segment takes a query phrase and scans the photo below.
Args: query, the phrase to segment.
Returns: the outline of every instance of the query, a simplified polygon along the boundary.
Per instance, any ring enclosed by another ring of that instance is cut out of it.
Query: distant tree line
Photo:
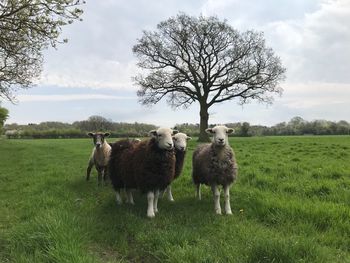
[[[155,125],[140,123],[132,123],[114,122],[103,117],[99,116],[90,116],[87,120],[81,121],[77,121],[71,124],[59,122],[42,122],[38,124],[30,123],[26,125],[21,125],[14,123],[5,125],[3,130],[7,138],[79,138],[83,138],[87,137],[87,133],[93,131],[110,131],[112,137],[143,137],[147,136],[149,131],[156,128]]]
[[[4,134],[9,138],[83,138],[87,137],[87,132],[94,131],[110,131],[112,137],[143,137],[147,136],[149,131],[156,128],[156,125],[135,122],[135,123],[114,122],[103,117],[99,116],[90,116],[87,120],[81,121],[77,121],[71,124],[59,122],[42,122],[38,124],[30,123],[26,125],[12,124],[6,124],[3,129]],[[350,135],[350,123],[344,120],[336,122],[324,120],[319,120],[307,121],[300,117],[294,117],[288,122],[282,122],[270,127],[261,125],[251,125],[247,122],[227,123],[225,125],[236,130],[233,136],[245,137],[254,136],[272,136],[295,135]],[[176,124],[175,128],[182,132],[194,137],[199,136],[200,126],[199,124],[182,123],[184,124]],[[212,124],[209,126],[214,126],[217,124]]]

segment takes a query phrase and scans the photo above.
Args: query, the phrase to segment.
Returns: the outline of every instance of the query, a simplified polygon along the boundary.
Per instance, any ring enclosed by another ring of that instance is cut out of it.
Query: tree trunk
[[[209,116],[208,111],[208,107],[207,105],[203,103],[200,108],[200,132],[198,140],[200,142],[209,142],[210,140],[209,136],[206,132],[205,130],[208,128],[208,122]]]

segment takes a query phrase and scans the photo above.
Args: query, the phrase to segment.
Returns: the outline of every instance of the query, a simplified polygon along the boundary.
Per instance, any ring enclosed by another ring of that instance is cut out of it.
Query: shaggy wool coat
[[[182,171],[184,163],[185,155],[186,155],[186,151],[176,150],[175,151],[176,162],[175,165],[175,172],[174,179],[178,178],[180,175]]]
[[[205,144],[197,147],[193,154],[193,169],[192,176],[194,184],[203,184],[210,185],[214,184],[221,185],[229,185],[233,183],[237,176],[237,166],[234,153],[230,146],[218,147],[213,144]]]
[[[154,138],[140,142],[134,142],[127,140],[123,140],[113,143],[109,166],[109,173],[114,189],[119,190],[124,187],[128,189],[138,189],[142,192],[146,192],[156,190],[164,190],[173,180],[175,172],[175,154],[173,150],[169,151],[165,150],[159,148]]]

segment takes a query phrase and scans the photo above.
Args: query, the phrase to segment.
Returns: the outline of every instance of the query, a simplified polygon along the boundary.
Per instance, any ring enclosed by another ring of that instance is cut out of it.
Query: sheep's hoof
[[[171,202],[173,202],[176,201],[172,198],[168,200]]]
[[[232,211],[230,210],[228,211],[226,211],[226,215],[232,215]]]
[[[222,209],[216,209],[215,212],[217,215],[222,215],[221,210]]]
[[[154,209],[154,213],[158,213],[158,209]]]
[[[150,218],[154,218],[155,217],[155,213],[153,212],[149,212],[151,213],[147,213],[147,217]]]

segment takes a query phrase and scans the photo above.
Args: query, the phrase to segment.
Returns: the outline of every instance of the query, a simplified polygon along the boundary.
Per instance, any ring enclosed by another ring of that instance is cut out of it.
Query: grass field
[[[85,181],[85,171],[92,144],[89,139],[63,140],[0,140],[0,262],[200,262],[350,262],[350,137],[311,137],[298,137],[231,138],[230,143],[234,147],[239,167],[239,178],[231,190],[232,216],[218,216],[214,214],[212,196],[208,188],[203,187],[202,201],[195,200],[193,186],[191,182],[191,154],[197,143],[191,141],[183,174],[173,185],[174,203],[160,199],[158,216],[152,220],[146,218],[146,197],[135,194],[135,206],[126,205],[116,206],[111,186],[97,187],[96,170],[89,183]]]

